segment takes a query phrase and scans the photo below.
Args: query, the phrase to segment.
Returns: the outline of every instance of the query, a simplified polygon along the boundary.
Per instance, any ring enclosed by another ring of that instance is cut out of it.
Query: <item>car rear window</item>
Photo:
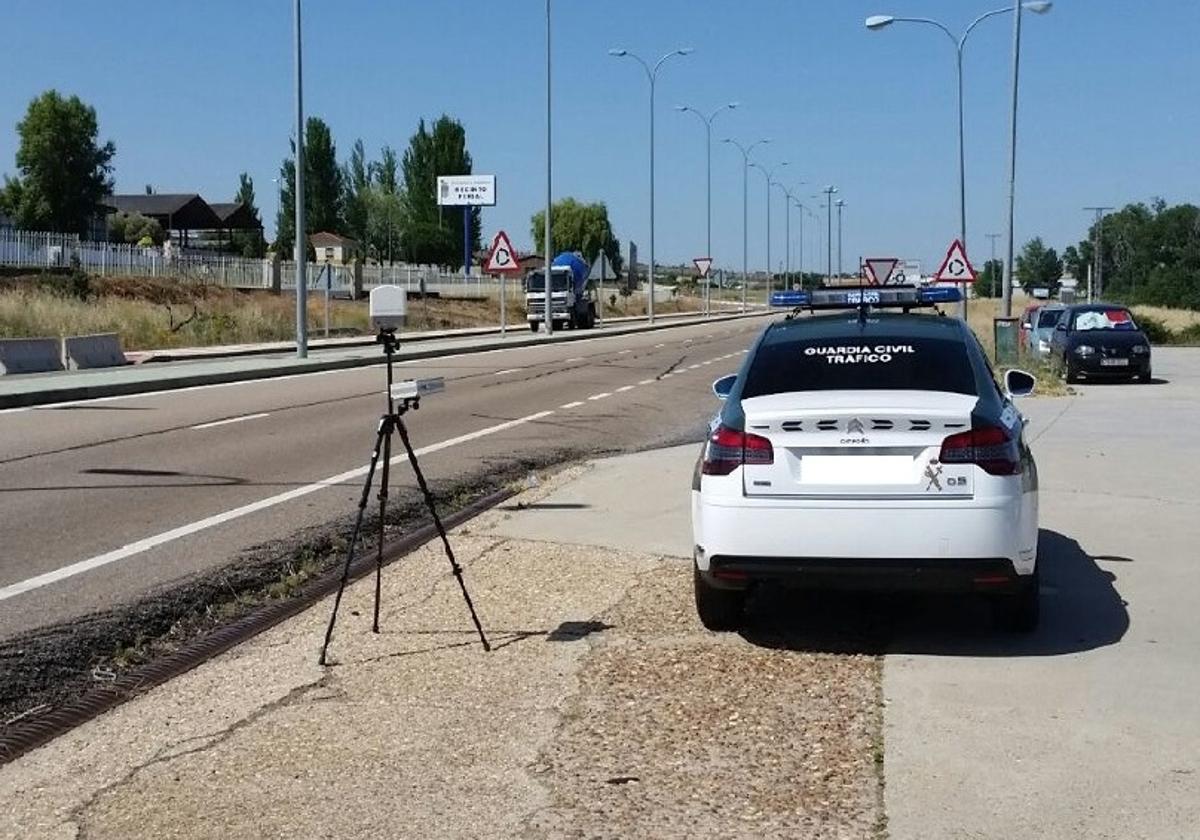
[[[1086,310],[1077,313],[1074,318],[1073,329],[1082,331],[1103,330],[1113,330],[1134,331],[1138,329],[1131,313],[1125,309],[1110,309],[1106,310]]]
[[[1047,328],[1054,327],[1062,314],[1062,310],[1049,310],[1039,312],[1037,324],[1039,328]]]
[[[760,345],[751,363],[741,395],[743,399],[779,393],[827,390],[925,390],[977,395],[974,375],[965,344],[960,340],[928,338],[871,336],[850,338],[767,341]]]

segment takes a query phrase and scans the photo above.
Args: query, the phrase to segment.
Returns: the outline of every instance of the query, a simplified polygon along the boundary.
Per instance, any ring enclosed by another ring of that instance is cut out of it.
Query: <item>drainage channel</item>
[[[92,688],[80,698],[33,720],[15,724],[0,734],[0,767],[111,709],[208,661],[308,608],[337,589],[341,575],[340,563],[305,586],[299,594],[288,600],[266,604],[234,622],[187,643],[174,652],[122,675],[109,684]],[[438,537],[432,522],[384,545],[384,563],[390,564]],[[483,497],[442,519],[447,530],[457,527],[515,495],[517,491],[506,487]],[[365,553],[355,559],[350,570],[350,580],[357,580],[375,569],[374,553]]]

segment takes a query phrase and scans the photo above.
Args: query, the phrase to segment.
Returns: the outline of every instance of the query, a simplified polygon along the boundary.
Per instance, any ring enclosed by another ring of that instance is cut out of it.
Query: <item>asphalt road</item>
[[[242,551],[345,516],[356,504],[383,399],[383,369],[378,367],[0,412],[0,639],[118,604],[230,562]],[[408,418],[413,441],[430,480],[462,478],[519,455],[626,450],[698,437],[715,404],[708,387],[712,379],[734,370],[763,321],[752,319],[639,334],[406,363],[397,367],[397,378],[445,376],[448,388]],[[411,486],[411,472],[402,462],[392,472],[394,487]]]

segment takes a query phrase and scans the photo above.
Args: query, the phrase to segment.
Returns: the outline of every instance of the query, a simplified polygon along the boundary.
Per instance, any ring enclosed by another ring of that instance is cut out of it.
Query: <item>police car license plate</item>
[[[1130,360],[1123,358],[1106,358],[1101,360],[1101,366],[1108,367],[1117,367],[1128,366]]]

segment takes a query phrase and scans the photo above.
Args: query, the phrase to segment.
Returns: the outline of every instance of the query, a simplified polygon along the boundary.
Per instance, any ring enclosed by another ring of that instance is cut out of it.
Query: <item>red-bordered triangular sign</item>
[[[976,281],[976,273],[968,259],[963,245],[957,238],[951,245],[941,266],[933,279],[938,282],[970,283]]]
[[[896,258],[864,258],[864,264],[868,278],[873,285],[886,285],[896,266],[900,261]]]
[[[521,273],[521,268],[519,258],[506,233],[502,230],[497,232],[493,240],[487,261],[485,262],[484,271],[490,273]]]
[[[701,278],[707,278],[713,262],[712,257],[699,257],[692,260],[699,273]]]

